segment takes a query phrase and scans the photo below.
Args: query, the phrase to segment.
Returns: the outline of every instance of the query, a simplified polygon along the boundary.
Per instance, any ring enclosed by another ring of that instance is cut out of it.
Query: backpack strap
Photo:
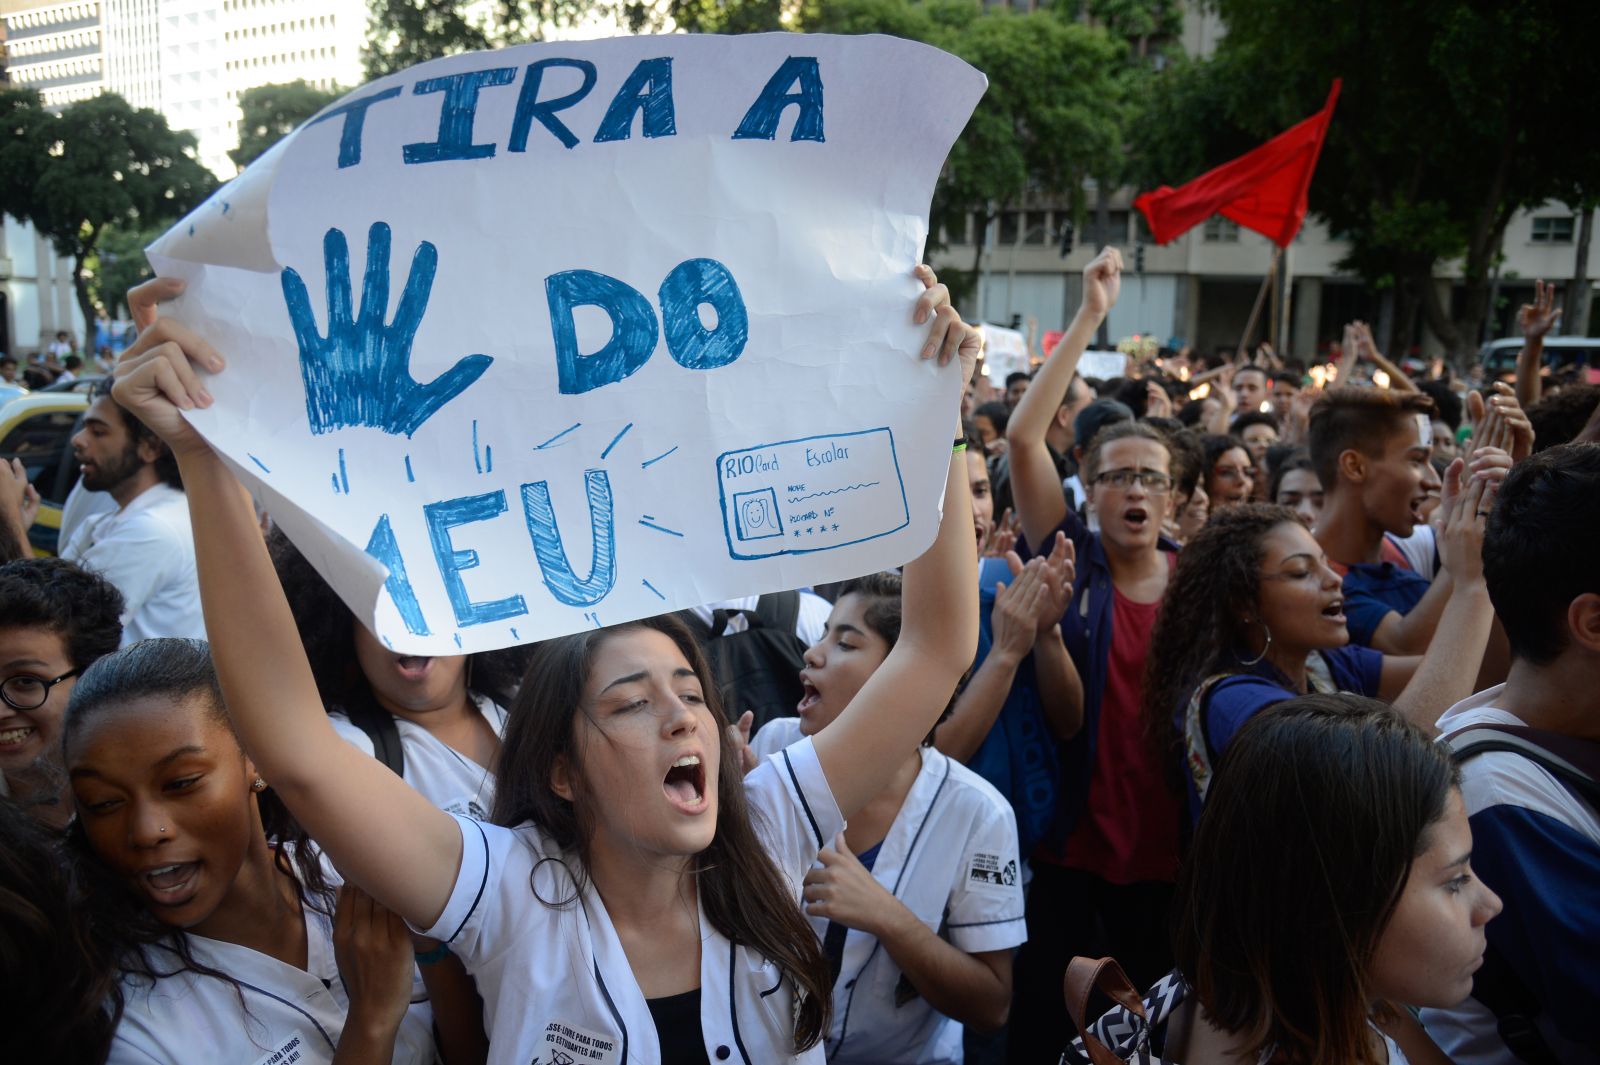
[[[1204,706],[1216,685],[1230,677],[1246,675],[1238,672],[1225,672],[1209,676],[1196,688],[1185,711],[1184,722],[1185,759],[1191,779],[1202,804],[1206,798],[1217,755],[1210,739],[1204,716]],[[1321,652],[1314,651],[1308,655],[1306,665],[1308,692],[1325,694],[1336,692],[1338,687],[1333,678],[1329,664]]]
[[[1529,727],[1487,723],[1467,727],[1442,737],[1458,766],[1480,754],[1495,751],[1519,754],[1551,773],[1571,794],[1600,811],[1600,780],[1596,780],[1596,762],[1600,749],[1592,743]],[[1540,1002],[1492,943],[1486,950],[1483,965],[1475,975],[1473,996],[1495,1015],[1499,1037],[1516,1059],[1529,1065],[1555,1065],[1558,1061],[1534,1021],[1543,1009]]]
[[[709,641],[720,635],[726,624],[726,612],[714,611],[710,625],[692,609],[683,609],[672,614],[686,626],[703,650]]]
[[[1206,678],[1196,688],[1189,701],[1184,714],[1185,761],[1190,778],[1202,803],[1205,801],[1214,771],[1216,755],[1205,727],[1203,710],[1206,702],[1215,686],[1222,681],[1238,674],[1234,673],[1218,673]]]
[[[1307,655],[1306,670],[1308,693],[1323,694],[1332,694],[1338,692],[1338,686],[1332,677],[1331,668],[1325,655],[1320,651],[1314,651]]]
[[[394,716],[383,709],[368,695],[353,701],[351,705],[344,709],[351,722],[361,729],[372,743],[375,757],[395,774],[404,777],[404,753]]]
[[[772,593],[760,596],[753,614],[756,621],[763,627],[790,633],[796,632],[800,611],[800,593],[796,590]]]
[[[1446,736],[1444,740],[1457,764],[1462,764],[1479,754],[1494,751],[1514,753],[1530,760],[1551,774],[1574,795],[1600,811],[1600,780],[1592,761],[1600,762],[1600,749],[1593,744],[1524,726],[1481,724],[1468,727]]]

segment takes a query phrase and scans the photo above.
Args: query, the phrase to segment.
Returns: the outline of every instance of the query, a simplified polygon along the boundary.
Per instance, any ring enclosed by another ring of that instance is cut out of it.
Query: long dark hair
[[[292,613],[325,709],[349,708],[373,700],[371,688],[360,667],[356,651],[353,613],[281,530],[275,527],[267,536],[269,552]],[[510,707],[530,653],[526,648],[517,647],[467,656],[469,690],[493,700],[503,707]]]
[[[534,822],[563,849],[580,859],[569,871],[576,881],[584,877],[593,822],[580,774],[576,774],[579,801],[565,801],[550,787],[557,761],[564,757],[572,767],[581,764],[575,740],[575,723],[596,655],[606,639],[635,630],[657,631],[673,640],[698,677],[717,729],[720,755],[717,828],[710,846],[692,859],[702,910],[720,934],[771,959],[795,985],[797,1004],[793,1035],[798,1052],[814,1046],[826,1032],[831,1008],[830,972],[816,937],[791,888],[772,861],[755,830],[739,772],[739,757],[731,744],[714,677],[689,630],[676,617],[664,616],[545,641],[537,646],[503,739],[492,821],[506,827]]]
[[[162,638],[142,641],[100,659],[79,678],[71,694],[62,727],[63,752],[69,751],[73,737],[89,721],[115,712],[134,700],[156,698],[176,705],[197,701],[205,714],[232,731],[207,643],[198,640]],[[89,933],[114,957],[124,973],[153,982],[185,970],[237,984],[228,974],[206,967],[194,958],[185,933],[160,921],[95,854],[80,821],[75,817],[66,835],[71,891],[80,901]],[[326,879],[314,844],[270,788],[255,795],[267,839],[275,845],[275,867],[294,882],[302,905],[332,917],[337,891]],[[125,1003],[120,985],[112,993],[113,1017],[119,1020]],[[162,954],[176,958],[176,969],[159,963]]]
[[[106,943],[93,934],[67,875],[59,842],[17,804],[0,798],[0,934],[0,987],[7,989],[0,1010],[12,1049],[22,1060],[92,1065],[106,1061],[117,1021],[108,1005],[117,993],[117,967]]]
[[[1243,619],[1257,615],[1264,536],[1282,523],[1300,525],[1292,509],[1269,504],[1245,503],[1216,511],[1180,553],[1151,634],[1152,653],[1147,657],[1143,688],[1145,728],[1173,787],[1182,793],[1184,765],[1181,738],[1173,720],[1182,703],[1204,678],[1237,663],[1239,649],[1248,646],[1253,628]]]
[[[1221,760],[1188,857],[1180,872],[1171,913],[1176,963],[1213,1024],[1248,1041],[1240,1060],[1255,1060],[1273,1046],[1290,1065],[1382,1065],[1372,1052],[1369,1022],[1372,998],[1367,971],[1407,882],[1411,864],[1429,845],[1429,828],[1442,817],[1459,775],[1447,752],[1381,702],[1353,695],[1312,695],[1291,699],[1257,716],[1240,730]]]

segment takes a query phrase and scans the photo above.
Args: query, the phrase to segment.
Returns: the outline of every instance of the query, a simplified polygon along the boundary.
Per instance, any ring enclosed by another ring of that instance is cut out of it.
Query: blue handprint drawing
[[[369,230],[360,314],[353,317],[348,245],[343,231],[330,227],[324,238],[328,317],[327,336],[320,333],[304,281],[296,270],[286,267],[281,274],[282,288],[298,345],[309,423],[314,434],[324,434],[344,427],[365,426],[409,437],[440,408],[475,382],[494,359],[479,353],[461,358],[453,367],[426,385],[415,381],[409,369],[413,341],[426,308],[437,266],[437,250],[431,242],[420,242],[392,323],[387,324],[391,231],[387,223],[377,222]]]

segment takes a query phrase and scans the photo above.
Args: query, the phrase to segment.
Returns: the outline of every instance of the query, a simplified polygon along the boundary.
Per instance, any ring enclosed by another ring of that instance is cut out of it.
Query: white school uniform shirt
[[[397,717],[395,721],[404,757],[403,779],[438,808],[449,813],[486,821],[492,808],[495,780],[493,772],[454,750],[416,723]],[[370,756],[376,755],[372,739],[339,710],[329,712],[330,720],[336,732],[348,743]],[[507,712],[490,698],[473,693],[472,698],[498,738],[503,738]]]
[[[573,863],[536,824],[509,829],[456,816],[462,839],[461,867],[449,901],[434,926],[416,931],[447,944],[475,978],[484,1005],[491,1064],[520,1065],[572,1062],[577,1065],[659,1065],[661,1053],[654,1021],[601,899],[591,882],[578,893],[564,863]],[[708,922],[701,910],[701,1025],[709,1060],[733,1065],[820,1064],[825,1060],[821,1044],[798,1056],[793,1049],[794,988],[775,965],[747,946],[732,944]],[[758,834],[798,902],[804,876],[822,846],[844,823],[809,739],[768,760],[744,778],[745,793]]]
[[[125,1008],[107,1061],[110,1065],[331,1065],[349,1005],[343,981],[339,976],[332,937],[332,918],[308,907],[304,908],[308,954],[306,971],[249,948],[193,935],[187,938],[196,962],[232,976],[238,984],[184,970],[171,948],[147,947],[154,964],[174,973],[153,983],[130,976],[124,979]],[[430,1065],[437,1061],[432,1032],[432,1013],[419,974],[414,977],[412,1001],[396,1035],[393,1065]],[[329,862],[321,863],[331,885],[341,883]]]
[[[153,636],[205,639],[188,502],[184,492],[161,483],[146,490],[122,508],[83,519],[61,552],[61,557],[99,575],[115,586],[124,596],[122,647]]]
[[[983,778],[933,748],[922,747],[922,768],[879,849],[871,871],[874,878],[933,930],[963,952],[974,953],[1013,948],[1027,940],[1015,814],[1009,803]],[[829,1062],[892,1065],[926,1065],[963,1062],[963,1025],[933,1009],[921,995],[899,993],[903,974],[875,937],[853,928],[846,935],[841,970],[834,989],[832,1026],[826,1043]],[[752,748],[763,758],[801,739],[798,719],[780,718],[769,722],[753,737]],[[826,933],[827,919],[811,918],[820,938]]]

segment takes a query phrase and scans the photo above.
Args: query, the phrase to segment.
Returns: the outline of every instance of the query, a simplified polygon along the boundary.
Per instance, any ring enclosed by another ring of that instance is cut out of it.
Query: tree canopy
[[[1155,77],[1131,128],[1141,185],[1177,184],[1231,157],[1318,109],[1334,76],[1346,80],[1310,196],[1310,208],[1353,246],[1346,264],[1375,286],[1394,286],[1403,307],[1420,310],[1434,334],[1459,356],[1473,349],[1488,311],[1490,282],[1507,224],[1518,209],[1557,197],[1573,202],[1600,187],[1600,151],[1595,138],[1574,133],[1569,104],[1587,92],[1594,45],[1600,41],[1600,7],[1534,0],[1508,4],[1464,4],[1432,0],[1207,0],[1228,28],[1214,55],[1203,61],[1179,62]],[[1454,260],[1461,261],[1465,291],[1452,306],[1431,282],[1438,265]]]
[[[462,2],[458,0],[373,0],[363,64],[370,79],[442,56],[539,40],[549,27],[570,28],[595,19],[609,19],[630,32],[658,31],[667,28],[666,8],[648,0],[493,0],[486,4]]]
[[[29,221],[52,242],[58,254],[73,259],[75,291],[84,320],[91,328],[96,316],[85,268],[109,225],[150,228],[173,222],[206,198],[217,180],[195,157],[195,139],[190,133],[173,131],[157,111],[133,107],[121,97],[110,93],[68,105],[57,115],[45,109],[36,91],[4,90],[0,92],[0,118],[8,134],[8,143],[0,149],[7,213]]]
[[[1068,202],[1081,213],[1085,178],[1118,179],[1124,169],[1125,116],[1151,65],[1147,58],[1152,43],[1173,37],[1182,23],[1176,0],[1065,0],[1052,8],[1017,14],[1004,7],[988,10],[970,0],[671,0],[664,8],[621,0],[503,0],[474,22],[464,14],[470,8],[447,0],[377,0],[369,43],[369,73],[382,73],[435,56],[531,39],[541,24],[569,25],[586,15],[604,14],[633,29],[658,27],[663,10],[677,28],[697,32],[735,33],[792,30],[839,33],[884,33],[932,44],[967,60],[990,78],[990,88],[952,152],[934,197],[934,225],[964,233],[969,214],[983,221],[1029,197]],[[956,289],[972,279],[949,277]]]
[[[234,164],[241,170],[269,149],[279,140],[342,95],[343,91],[337,88],[330,90],[318,89],[302,79],[286,83],[265,85],[245,90],[240,95],[239,146],[228,153]]]

